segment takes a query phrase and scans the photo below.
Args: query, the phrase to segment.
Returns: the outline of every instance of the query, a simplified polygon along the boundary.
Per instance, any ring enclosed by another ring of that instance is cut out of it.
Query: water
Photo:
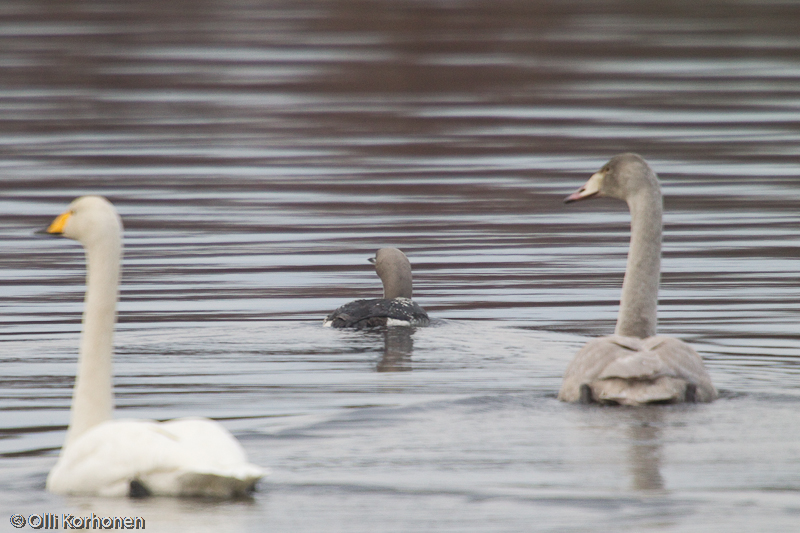
[[[54,512],[145,517],[148,530],[237,531],[796,531],[800,518],[800,284],[797,251],[800,238],[800,8],[789,2],[588,2],[345,1],[291,2],[97,2],[5,2],[0,18],[0,192],[0,361],[0,458],[2,515]],[[44,492],[44,481],[64,437],[80,327],[85,263],[78,244],[34,236],[75,197],[86,192],[107,195],[126,223],[125,254],[115,361],[117,416],[161,419],[200,414],[220,420],[244,445],[252,461],[272,469],[252,501],[228,503],[59,497]],[[587,337],[612,332],[627,249],[628,215],[625,206],[604,199],[565,207],[561,201],[616,152],[642,153],[661,176],[666,212],[659,332],[689,341],[702,355],[723,398],[710,405],[628,409],[590,408],[562,404],[555,399],[563,369]],[[322,317],[346,300],[380,295],[380,284],[367,260],[381,246],[400,246],[414,264],[416,300],[436,319],[433,326],[410,331],[344,332],[321,328]]]

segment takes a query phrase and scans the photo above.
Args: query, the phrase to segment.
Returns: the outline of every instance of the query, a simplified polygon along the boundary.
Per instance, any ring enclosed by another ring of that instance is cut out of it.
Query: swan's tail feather
[[[256,483],[267,474],[265,470],[255,465],[248,463],[237,465],[232,465],[226,468],[196,469],[180,471],[176,470],[151,472],[138,478],[138,482],[142,485],[147,495],[160,496],[195,497],[204,497],[218,499],[226,499],[246,497],[255,491]]]
[[[690,388],[684,379],[663,376],[653,380],[630,380],[619,378],[596,380],[590,384],[592,398],[599,403],[635,406],[647,404],[679,403],[686,401]]]
[[[257,481],[262,476],[249,476],[241,477],[225,476],[214,474],[189,473],[180,477],[179,482],[181,486],[180,495],[191,497],[206,497],[224,499],[240,498],[249,496],[254,492]]]
[[[255,491],[256,483],[263,477],[264,473],[261,469],[253,465],[244,465],[236,472],[218,473],[204,472],[187,472],[176,475],[176,473],[154,473],[142,478],[139,482],[146,495],[160,496],[201,497],[219,499],[230,499],[246,497]]]

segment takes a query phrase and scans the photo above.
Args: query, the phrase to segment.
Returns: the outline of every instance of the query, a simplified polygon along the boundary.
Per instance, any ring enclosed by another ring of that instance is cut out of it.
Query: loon
[[[369,261],[374,264],[378,275],[382,281],[384,289],[383,299],[362,299],[345,304],[331,313],[324,319],[323,326],[327,327],[360,329],[387,326],[425,326],[429,324],[428,314],[412,299],[412,274],[410,262],[402,251],[396,248],[380,248]]]

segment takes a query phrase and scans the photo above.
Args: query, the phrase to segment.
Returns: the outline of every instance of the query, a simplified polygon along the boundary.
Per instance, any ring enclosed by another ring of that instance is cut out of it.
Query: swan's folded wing
[[[591,386],[595,400],[621,403],[632,405],[651,402],[668,401],[672,398],[683,398],[688,382],[696,386],[696,400],[702,402],[712,401],[717,395],[700,357],[689,345],[677,339],[657,336],[641,339],[615,335],[591,340],[580,350],[568,366],[558,398],[564,401],[575,402],[580,400],[580,387],[585,384]]]
[[[618,358],[627,356],[636,353],[635,348],[626,345],[636,346],[632,343],[621,343],[625,338],[614,336],[596,338],[588,341],[576,354],[567,367],[558,396],[561,401],[576,402],[580,400],[580,389],[581,385],[590,383],[596,380],[602,371],[610,364]]]
[[[58,462],[48,476],[47,485],[49,490],[57,493],[123,496],[129,494],[131,481],[138,481],[150,494],[178,496],[205,495],[221,497],[231,497],[249,490],[264,473],[260,468],[247,462],[244,452],[236,440],[220,424],[204,419],[186,419],[162,423],[140,420],[112,420],[94,427],[63,450]],[[201,485],[192,481],[204,475],[206,479]]]
[[[636,352],[619,357],[610,363],[601,371],[597,377],[599,379],[619,378],[629,380],[639,379],[640,380],[653,380],[662,376],[671,376],[675,377],[670,368],[664,363],[659,355],[651,351],[645,351],[643,352]]]
[[[616,334],[600,338],[607,342],[618,346],[632,352],[638,352],[648,348],[646,348],[645,340],[635,337],[624,336]]]
[[[221,497],[228,497],[245,494],[252,491],[255,483],[266,474],[265,470],[247,461],[246,454],[238,441],[220,424],[205,418],[184,418],[158,424],[161,431],[166,431],[178,439],[182,461],[180,468],[182,473],[177,479],[178,492],[185,496],[197,495]],[[172,489],[170,481],[165,488],[168,494]],[[153,481],[153,492],[157,491]]]
[[[701,357],[691,346],[677,338],[654,336],[644,340],[647,348],[658,355],[661,360],[670,370],[671,374],[697,386],[696,401],[701,402],[710,402],[717,398],[718,394],[704,365]]]

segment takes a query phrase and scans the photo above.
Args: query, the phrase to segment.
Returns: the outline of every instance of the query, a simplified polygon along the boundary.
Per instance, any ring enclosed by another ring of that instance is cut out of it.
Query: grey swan
[[[76,377],[66,438],[58,459],[46,479],[46,490],[59,494],[106,496],[199,496],[225,499],[246,496],[265,473],[263,469],[247,461],[244,450],[232,435],[217,422],[204,418],[185,418],[162,422],[149,420],[113,419],[113,343],[122,251],[122,222],[113,205],[103,197],[85,196],[74,200],[63,214],[57,217],[44,232],[80,241],[85,250],[87,267],[85,303]]]
[[[343,305],[328,315],[322,323],[327,327],[360,329],[387,326],[425,326],[429,324],[429,317],[422,307],[412,300],[412,274],[411,265],[405,254],[397,248],[380,248],[374,257],[367,259],[375,265],[376,271],[382,281],[384,292],[382,299],[361,299]]]
[[[619,313],[614,335],[593,339],[586,343],[567,367],[558,396],[561,401],[573,402],[629,405],[633,406],[654,403],[710,402],[717,398],[717,393],[698,353],[682,340],[656,335],[662,235],[662,196],[657,176],[644,159],[637,154],[625,153],[615,156],[587,181],[585,185],[565,199],[566,203],[597,197],[611,197],[627,202],[631,215],[631,239],[621,296]]]

